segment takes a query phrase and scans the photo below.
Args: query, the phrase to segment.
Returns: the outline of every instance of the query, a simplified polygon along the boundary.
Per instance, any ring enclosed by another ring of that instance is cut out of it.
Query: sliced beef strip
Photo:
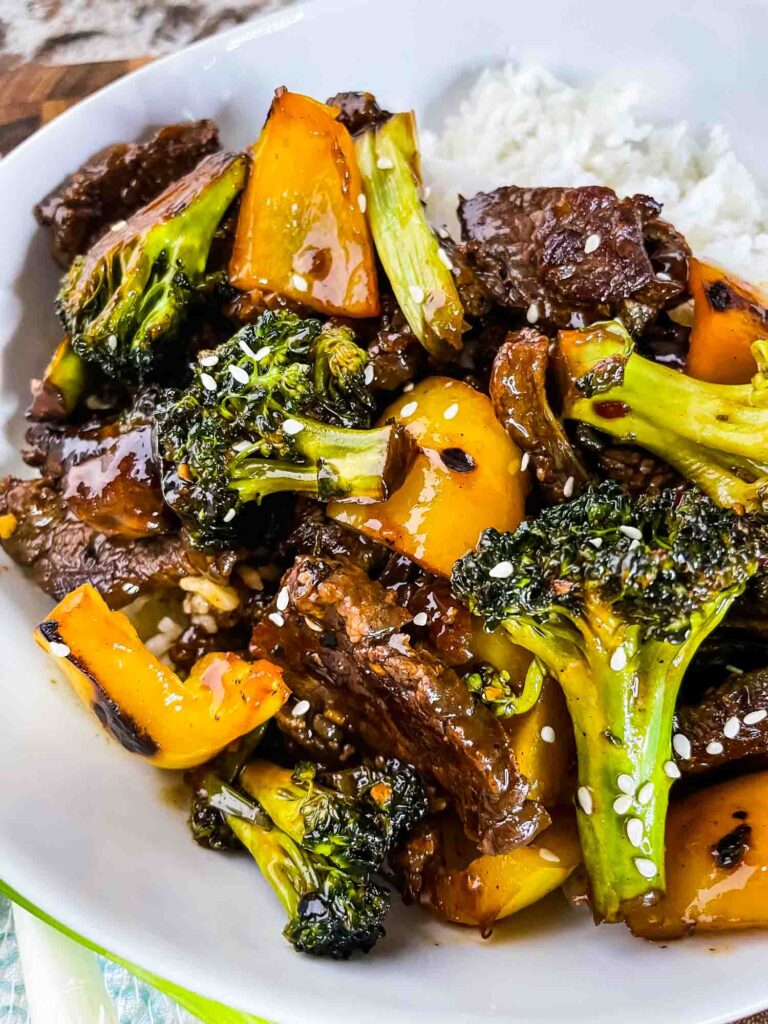
[[[486,288],[501,306],[530,311],[530,316],[559,327],[577,327],[613,313],[628,298],[659,308],[679,299],[686,285],[670,273],[680,271],[670,252],[676,242],[687,272],[688,249],[682,237],[657,219],[661,206],[645,195],[619,199],[612,190],[601,186],[525,189],[510,185],[460,201],[459,212],[468,258]],[[661,254],[658,272],[646,247],[646,235],[650,249]]]
[[[390,113],[380,108],[373,93],[349,91],[339,93],[327,100],[327,105],[339,108],[338,120],[343,124],[353,136],[361,133],[386,121],[391,117]]]
[[[678,707],[674,730],[686,736],[691,744],[691,757],[686,759],[678,758],[678,766],[685,775],[698,775],[713,771],[733,762],[752,760],[764,761],[768,756],[768,667],[740,674],[733,673],[727,681],[707,694],[699,704]],[[732,734],[738,722],[738,730],[735,735],[726,735],[726,723],[730,723],[727,731]],[[758,721],[753,721],[749,716],[754,714]]]
[[[392,391],[413,379],[426,368],[427,359],[425,350],[413,333],[395,298],[390,294],[384,294],[382,298],[382,311],[379,321],[378,330],[368,346],[368,354],[373,373],[371,385],[375,390]]]
[[[394,596],[360,570],[333,560],[301,557],[282,580],[289,603],[277,625],[274,618],[265,618],[254,629],[250,653],[277,659],[291,674],[289,682],[298,698],[309,700],[314,714],[320,709],[351,727],[374,752],[400,757],[439,783],[453,799],[467,834],[486,852],[495,854],[530,841],[549,819],[544,808],[526,799],[529,785],[517,770],[514,756],[502,726],[485,707],[474,702],[455,671],[446,667],[426,648],[414,648],[405,627],[411,616],[394,602]]]
[[[573,428],[573,436],[578,450],[589,467],[594,469],[598,476],[613,479],[623,487],[631,497],[638,498],[646,494],[657,494],[663,489],[683,486],[684,482],[678,473],[664,461],[643,449],[628,445],[616,445],[608,436],[586,424],[576,423]]]
[[[27,571],[38,586],[57,601],[85,582],[92,583],[111,607],[116,608],[128,603],[143,592],[176,585],[181,577],[204,572],[215,579],[225,581],[235,560],[231,552],[224,552],[214,560],[189,551],[177,534],[136,540],[106,536],[71,514],[62,502],[59,494],[47,480],[21,480],[6,478],[0,482],[0,515],[11,513],[17,520],[16,528],[1,544],[8,556]]]
[[[551,503],[566,500],[578,493],[589,483],[590,477],[559,421],[550,408],[546,391],[547,372],[549,361],[549,339],[531,327],[510,334],[497,353],[491,376],[490,391],[496,417],[519,447],[529,454],[545,500]]]
[[[327,517],[323,505],[310,499],[299,498],[294,513],[294,526],[281,545],[280,554],[293,558],[297,555],[313,555],[330,557],[356,566],[369,573],[382,565],[389,558],[389,550],[375,541]]]
[[[170,184],[192,170],[203,157],[219,149],[218,129],[211,120],[201,120],[162,127],[145,142],[115,144],[94,155],[35,207],[35,216],[41,225],[52,228],[51,244],[54,257],[63,266],[67,266],[76,256],[84,253],[113,223],[125,219],[158,195]]]

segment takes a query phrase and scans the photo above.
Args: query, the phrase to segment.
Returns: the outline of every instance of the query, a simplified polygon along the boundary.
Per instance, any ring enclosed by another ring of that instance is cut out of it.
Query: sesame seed
[[[618,530],[625,536],[636,541],[642,539],[642,532],[637,527],[626,525],[621,525]]]
[[[727,739],[731,739],[735,738],[741,730],[741,722],[735,715],[727,720],[723,728],[723,733]]]
[[[208,354],[210,355],[200,356],[199,359],[199,364],[204,367],[212,367],[216,365],[219,361],[219,357],[215,354]]]
[[[370,386],[373,381],[375,373],[374,368],[372,364],[368,364],[365,368],[364,373],[364,382],[366,386]]]
[[[437,228],[437,233],[440,238],[445,240],[450,237],[448,230],[443,226]]]
[[[506,579],[513,573],[513,564],[509,561],[505,560],[498,563],[489,569],[489,577],[497,579]]]
[[[639,857],[634,859],[635,866],[639,873],[645,878],[650,880],[657,875],[657,868],[653,861],[647,858],[641,858]]]
[[[634,817],[627,820],[626,825],[626,832],[630,843],[633,847],[638,848],[642,845],[643,839],[643,822],[638,818]]]
[[[526,315],[527,323],[534,324],[539,320],[539,308],[537,302],[532,302],[527,309]]]
[[[621,795],[614,800],[613,809],[618,815],[624,815],[628,813],[632,806],[632,798],[628,795]]]
[[[56,657],[67,658],[70,654],[70,648],[63,642],[54,641],[49,643],[49,652]]]
[[[298,274],[293,274],[291,278],[291,284],[297,291],[304,292],[308,291],[308,284],[305,278]]]
[[[414,382],[407,382],[403,387],[403,393],[408,393],[414,390],[415,384]]]
[[[672,743],[674,751],[684,760],[690,759],[692,751],[689,739],[685,735],[678,733],[674,735]]]
[[[573,476],[569,476],[566,481],[563,487],[563,495],[566,499],[572,497],[574,490],[575,481]]]
[[[637,794],[637,799],[640,804],[647,805],[652,799],[654,792],[654,784],[651,782],[646,782],[639,790]]]
[[[671,779],[678,779],[682,776],[679,768],[674,761],[668,760],[665,763],[663,768],[665,775]]]
[[[416,614],[413,618],[413,624],[419,627],[422,627],[427,625],[428,618],[426,612],[423,611]]]
[[[587,254],[594,252],[599,246],[601,242],[601,236],[598,234],[590,234],[587,238],[584,245],[584,252]]]
[[[126,582],[122,584],[122,590],[127,593],[132,595],[138,593],[140,589],[138,585],[130,582]]]
[[[121,219],[116,221],[110,226],[110,231],[116,232],[121,230],[127,226],[127,220]]]
[[[543,742],[550,744],[556,743],[556,734],[554,728],[548,725],[544,725],[540,731],[540,736]]]
[[[551,863],[560,863],[560,857],[555,853],[547,848],[541,847],[539,850],[539,856],[544,860]]]
[[[361,213],[365,213],[367,208],[367,201],[366,197],[363,193],[359,193],[357,199],[357,203]]]
[[[625,773],[621,773],[617,779],[617,786],[622,793],[629,795],[634,795],[636,788],[635,782],[631,776]]]
[[[206,390],[213,391],[217,390],[217,385],[215,379],[209,374],[204,372],[200,374],[200,379],[203,386]]]
[[[244,385],[248,383],[250,379],[246,370],[239,366],[231,364],[227,367],[229,372],[235,381]]]
[[[739,675],[744,674],[744,670],[736,666],[732,665],[726,665],[725,667],[729,673]]]
[[[529,466],[530,460],[530,454],[527,452],[525,452],[522,457],[520,465],[520,471],[525,472]]]
[[[594,808],[594,804],[592,790],[586,786],[580,786],[577,791],[577,798],[583,812],[588,815],[592,815]]]
[[[421,194],[421,198],[423,201],[427,201],[431,194],[431,187],[426,185],[422,185],[420,190]]]
[[[621,671],[626,667],[628,660],[626,651],[623,645],[620,645],[613,653],[610,660],[610,668],[614,671]]]
[[[323,628],[324,627],[310,618],[305,616],[304,621],[309,629],[315,632],[323,632]]]
[[[236,509],[233,507],[227,511],[223,517],[223,522],[228,523],[232,521],[235,517],[236,513]]]
[[[597,549],[601,548],[603,544],[603,539],[599,537],[593,537],[595,538],[590,538],[588,542]]]
[[[763,721],[768,715],[768,711],[761,709],[749,713],[743,717],[744,724],[748,726],[755,725]]]
[[[254,359],[256,358],[256,354],[250,346],[243,338],[238,340],[238,344],[240,348],[249,358]]]
[[[276,599],[275,604],[278,611],[285,611],[288,607],[290,599],[287,587],[283,587],[278,593]]]
[[[288,417],[283,424],[283,431],[290,436],[296,435],[304,429],[303,424],[296,420]]]
[[[284,626],[285,622],[284,616],[279,612],[273,612],[268,615],[269,620],[276,626],[280,627]]]
[[[717,741],[712,741],[706,745],[706,752],[711,755],[716,756],[722,754],[724,750],[724,746],[721,742]]]
[[[410,295],[414,302],[421,305],[425,299],[425,294],[423,289],[417,285],[409,285],[409,291]]]
[[[440,260],[448,270],[453,270],[454,266],[447,252],[443,248],[438,247],[438,257]]]
[[[309,711],[311,706],[308,700],[304,699],[299,701],[292,709],[291,714],[294,717],[300,717],[304,715]]]
[[[394,168],[394,163],[389,157],[383,156],[378,158],[376,165],[378,169],[383,170],[388,170]]]
[[[672,280],[671,275],[665,272],[661,271],[656,273],[656,277],[658,281],[668,282]]]
[[[458,403],[453,403],[444,411],[443,415],[444,419],[448,420],[452,420],[457,414],[459,410],[459,406]]]
[[[118,342],[117,335],[111,334],[107,340],[107,344],[111,351],[116,350]]]
[[[407,417],[411,416],[416,410],[419,404],[415,401],[411,401],[402,407],[401,411],[401,415]]]
[[[271,351],[271,346],[263,346],[254,354],[254,358],[256,361],[260,361],[268,355]]]

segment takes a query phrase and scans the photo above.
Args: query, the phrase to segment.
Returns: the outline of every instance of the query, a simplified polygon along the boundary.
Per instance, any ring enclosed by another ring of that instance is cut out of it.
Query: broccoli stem
[[[259,815],[257,805],[251,821],[241,815],[247,813],[249,802],[215,775],[209,773],[205,777],[203,784],[209,803],[221,810],[227,823],[242,844],[253,857],[262,873],[274,890],[290,918],[296,917],[301,896],[318,888],[319,880],[311,862],[292,839],[278,828],[273,828],[265,814]],[[228,806],[235,813],[227,813]]]
[[[429,352],[439,358],[446,358],[462,347],[463,309],[450,267],[440,256],[439,244],[426,219],[419,193],[420,173],[415,121],[413,113],[398,113],[356,138],[356,151],[368,205],[368,216],[377,251],[401,309],[415,335]]]
[[[560,343],[571,383],[565,402],[563,416],[589,424],[619,440],[639,445],[663,458],[723,507],[741,506],[748,511],[767,511],[768,503],[768,409],[757,400],[753,385],[721,385],[702,382],[634,354],[618,334],[624,329],[615,324],[595,326],[574,341],[571,332],[562,333]],[[624,362],[622,383],[584,398],[578,383],[611,361]]]
[[[269,494],[288,490],[312,495],[322,499],[343,498],[382,500],[398,485],[407,467],[408,442],[406,436],[392,425],[366,430],[337,427],[299,416],[290,418],[298,429],[292,436],[293,447],[297,454],[308,460],[307,465],[248,457],[247,452],[232,463],[231,485],[245,502],[259,499]]]
[[[591,881],[593,911],[597,920],[620,921],[631,906],[647,899],[649,888],[664,891],[665,823],[671,779],[664,769],[671,756],[671,739],[676,699],[686,668],[702,641],[721,621],[740,588],[725,592],[693,616],[691,629],[681,644],[640,638],[640,627],[619,622],[605,606],[591,606],[588,619],[572,619],[586,641],[582,645],[522,617],[503,622],[512,639],[539,657],[561,684],[574,726],[578,761],[578,824],[585,862]]]

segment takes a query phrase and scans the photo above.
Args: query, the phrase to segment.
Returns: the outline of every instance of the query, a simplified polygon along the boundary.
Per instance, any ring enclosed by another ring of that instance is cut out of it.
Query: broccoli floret
[[[305,493],[325,500],[335,497],[382,499],[398,484],[408,465],[410,450],[407,435],[394,424],[368,430],[373,400],[363,380],[367,354],[355,344],[349,328],[298,317],[294,313],[268,311],[196,365],[193,382],[184,392],[171,394],[158,418],[160,447],[165,460],[164,489],[167,502],[183,519],[198,546],[212,546],[232,540],[235,534],[234,518],[244,504],[284,490]]]
[[[199,165],[124,223],[107,232],[85,255],[76,259],[63,280],[57,299],[57,309],[76,353],[114,378],[145,378],[158,363],[196,295],[211,283],[206,278],[209,254],[219,222],[245,183],[248,158],[219,152],[204,159]]]
[[[299,764],[292,772],[262,761],[249,765],[242,778],[242,786],[262,805],[274,822],[304,848],[328,858],[338,867],[352,874],[359,875],[377,871],[400,835],[418,821],[426,811],[426,799],[421,781],[413,769],[396,762],[381,771],[365,767],[350,770],[354,775],[348,778],[329,776],[327,786],[318,782],[318,768],[310,763]]]
[[[540,695],[546,673],[538,659],[534,658],[526,674],[522,692],[518,692],[511,682],[510,673],[487,663],[474,670],[463,675],[462,680],[472,694],[490,709],[496,717],[507,718],[528,712],[536,703]]]
[[[702,382],[644,358],[633,351],[631,338],[619,322],[596,324],[584,332],[561,332],[558,347],[567,376],[563,417],[590,424],[619,441],[640,445],[667,461],[719,505],[749,512],[768,513],[768,405],[765,401],[764,378],[760,373],[750,385],[722,385]],[[764,342],[757,342],[753,348],[759,363],[763,364]]]
[[[561,684],[574,725],[579,766],[579,826],[596,918],[617,921],[628,906],[664,887],[664,825],[670,785],[678,771],[671,757],[671,736],[676,698],[685,669],[705,637],[715,628],[765,558],[765,539],[754,521],[718,507],[698,490],[670,491],[634,503],[610,481],[565,504],[548,508],[535,520],[523,523],[514,533],[484,532],[477,549],[455,564],[453,589],[492,630],[501,623],[514,641],[532,652]]]
[[[270,821],[260,806],[238,792],[214,775],[208,774],[203,784],[211,803],[223,812],[226,821],[240,842],[251,854],[284,906],[289,918],[283,933],[297,951],[337,959],[346,959],[357,950],[368,952],[384,933],[383,922],[390,904],[388,891],[370,880],[358,878],[334,866],[330,861],[299,846],[291,837]]]
[[[413,766],[396,758],[385,758],[380,756],[353,767],[333,772],[326,772],[320,775],[321,782],[345,795],[376,816],[381,830],[386,835],[389,849],[396,847],[427,813],[428,803],[424,780]]]

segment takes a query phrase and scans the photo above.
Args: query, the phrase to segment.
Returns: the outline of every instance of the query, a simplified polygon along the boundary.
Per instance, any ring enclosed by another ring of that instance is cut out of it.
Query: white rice
[[[538,65],[510,66],[483,72],[457,110],[448,116],[440,134],[425,132],[422,137],[423,165],[431,192],[428,207],[432,222],[455,228],[456,194],[468,196],[503,185],[542,186],[610,185],[620,196],[647,193],[665,205],[663,215],[684,233],[695,254],[706,257],[755,282],[768,282],[768,200],[731,148],[725,129],[716,125],[701,137],[684,123],[650,124],[639,118],[637,110],[642,92],[640,86],[617,86],[614,78],[583,88],[570,87]]]

